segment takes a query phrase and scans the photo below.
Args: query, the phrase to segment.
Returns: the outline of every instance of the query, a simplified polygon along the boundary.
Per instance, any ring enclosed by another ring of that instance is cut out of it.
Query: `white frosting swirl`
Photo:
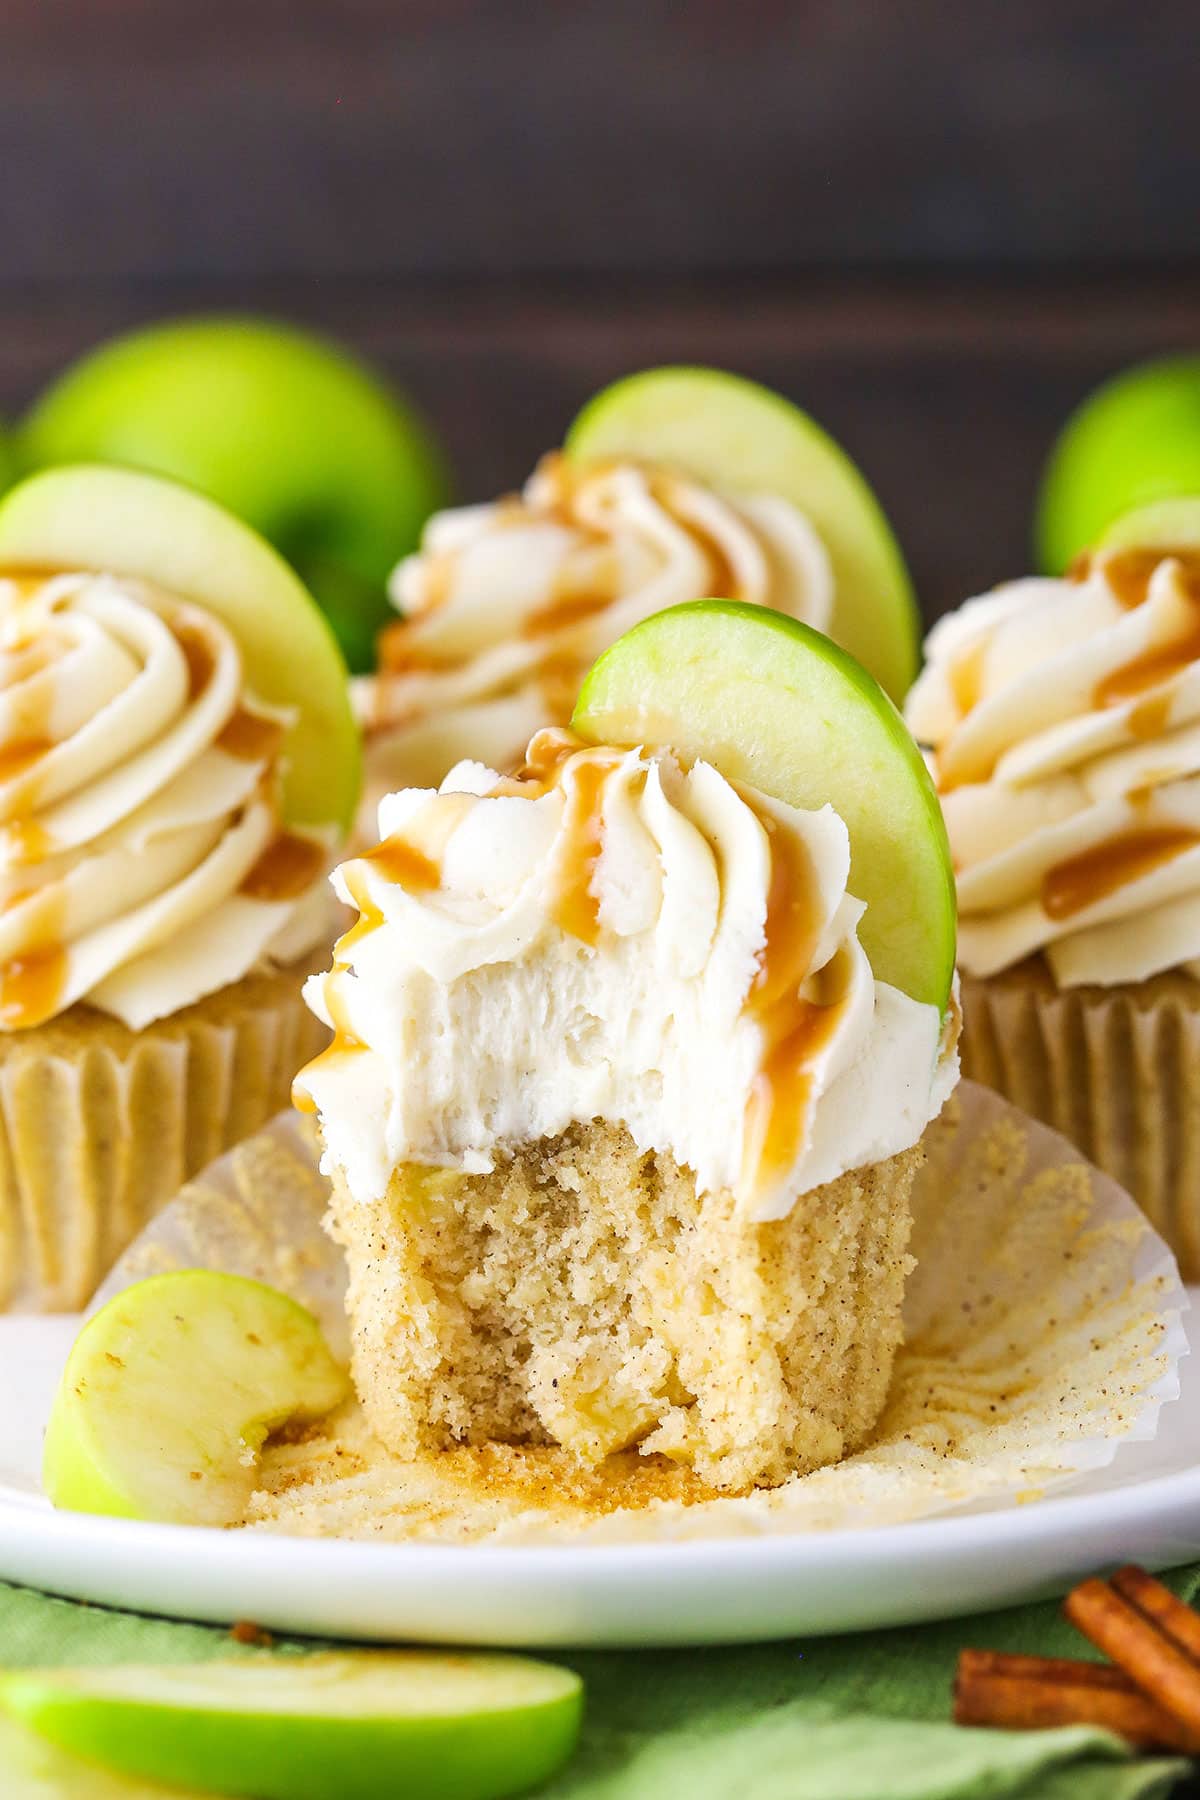
[[[927,644],[928,665],[907,701],[906,717],[918,740],[931,747],[958,878],[960,963],[967,971],[985,977],[1042,951],[1059,985],[1132,983],[1174,967],[1200,975],[1200,557],[1138,550],[1092,556],[1063,580],[1031,579],[1009,584],[967,604],[933,630]]]
[[[99,574],[0,578],[0,1030],[35,1025],[84,999],[136,1029],[238,979],[271,953],[290,959],[315,945],[328,912],[323,880],[328,840],[285,833],[279,820],[278,785],[286,719],[245,692],[240,651],[228,627],[212,613],[143,584]]]
[[[559,454],[545,458],[520,497],[437,514],[426,527],[421,552],[400,564],[391,581],[392,598],[404,616],[381,640],[381,672],[355,689],[368,733],[373,786],[436,783],[456,760],[471,755],[503,769],[515,766],[532,732],[543,724],[567,722],[583,674],[602,651],[640,620],[675,604],[705,597],[733,598],[768,605],[824,630],[831,614],[834,583],[827,551],[811,524],[789,501],[772,496],[731,497],[675,474],[625,463],[577,471]]]
[[[937,1011],[876,980],[856,934],[864,906],[848,894],[849,836],[835,811],[802,812],[732,785],[702,761],[685,772],[671,755],[584,748],[554,730],[533,740],[526,778],[505,780],[475,762],[458,765],[437,790],[407,789],[380,805],[381,847],[340,867],[334,883],[362,917],[337,947],[333,971],[308,983],[305,997],[336,1033],[335,1045],[297,1078],[297,1098],[320,1111],[329,1167],[342,1168],[352,1195],[364,1202],[385,1192],[392,1169],[402,1161],[486,1172],[498,1151],[599,1117],[625,1126],[641,1150],[668,1152],[693,1171],[702,1190],[732,1189],[752,1218],[783,1216],[802,1191],[910,1146],[942,1104],[958,1072]]]

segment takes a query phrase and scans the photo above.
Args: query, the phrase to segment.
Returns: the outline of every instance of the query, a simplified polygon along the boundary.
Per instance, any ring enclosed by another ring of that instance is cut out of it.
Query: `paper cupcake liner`
[[[1133,1196],[1177,1256],[1185,1280],[1200,1281],[1200,983],[1183,976],[1165,976],[1137,988],[1058,990],[1042,970],[1019,970],[993,980],[962,980],[964,1026],[961,1047],[964,1074],[1000,1092],[1024,1111],[1062,1133]]]
[[[84,1305],[116,1259],[187,1178],[270,1119],[287,1100],[293,1075],[328,1035],[302,1004],[298,973],[253,976],[136,1034],[92,1009],[75,1009],[58,1021],[0,1039],[0,1311],[75,1311]]]
[[[300,1443],[269,1448],[248,1523],[269,1531],[399,1540],[540,1542],[739,1535],[868,1526],[922,1517],[951,1508],[1026,1499],[1108,1464],[1123,1443],[1155,1435],[1161,1406],[1179,1395],[1177,1363],[1188,1347],[1180,1318],[1187,1305],[1174,1260],[1127,1195],[1061,1138],[985,1089],[967,1081],[926,1136],[927,1159],[913,1194],[915,1271],[906,1294],[905,1336],[882,1420],[864,1449],[837,1465],[743,1497],[712,1497],[677,1467],[629,1452],[588,1472],[560,1452],[487,1445],[408,1464],[386,1454],[372,1438],[359,1408],[351,1408]],[[274,1281],[315,1310],[345,1356],[342,1255],[320,1230],[329,1187],[317,1173],[315,1138],[305,1124],[286,1117],[207,1171],[156,1222],[106,1283],[105,1295],[164,1267],[211,1266]]]

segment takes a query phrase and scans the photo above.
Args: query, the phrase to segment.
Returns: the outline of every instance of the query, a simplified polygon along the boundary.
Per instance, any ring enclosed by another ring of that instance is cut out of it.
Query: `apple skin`
[[[582,1682],[570,1670],[516,1656],[405,1651],[361,1651],[157,1669],[27,1670],[0,1677],[0,1706],[65,1751],[143,1778],[261,1800],[476,1800],[520,1794],[548,1779],[572,1755],[582,1716]],[[391,1701],[378,1692],[368,1709],[349,1711],[335,1685],[341,1670],[367,1668],[378,1690],[380,1672],[393,1671]],[[443,1699],[431,1706],[405,1693],[406,1676],[420,1668],[443,1683]]]
[[[283,324],[243,317],[211,317],[157,324],[110,341],[71,365],[37,401],[20,426],[16,448],[24,470],[75,462],[115,463],[175,477],[210,495],[261,533],[290,561],[331,619],[351,669],[371,668],[376,630],[392,616],[384,584],[397,560],[416,546],[424,520],[450,497],[446,464],[430,429],[406,401],[388,389],[362,362],[328,340]]]
[[[1157,359],[1125,370],[1092,392],[1068,419],[1055,444],[1043,475],[1037,504],[1035,540],[1038,565],[1046,574],[1061,574],[1076,555],[1096,544],[1112,520],[1147,503],[1200,493],[1200,355]]]
[[[254,1482],[255,1455],[266,1435],[288,1421],[308,1421],[330,1412],[349,1394],[349,1381],[330,1353],[314,1317],[279,1291],[242,1277],[206,1270],[187,1270],[148,1278],[117,1295],[84,1325],[71,1351],[50,1412],[43,1453],[43,1487],[52,1504],[61,1509],[164,1523],[222,1525],[240,1523]]]
[[[74,467],[49,470],[22,481],[0,501],[0,569],[94,570],[151,581],[222,616],[239,642],[248,684],[259,699],[296,710],[286,741],[283,810],[288,824],[350,826],[361,789],[361,741],[349,702],[345,665],[328,623],[292,570],[260,536],[214,501],[177,483],[116,467]]]
[[[868,905],[858,933],[877,977],[945,1013],[954,974],[957,914],[953,865],[939,800],[922,756],[894,705],[863,666],[821,633],[769,608],[708,599],[677,606],[640,623],[601,656],[584,680],[572,722],[573,730],[590,742],[667,747],[712,762],[721,773],[802,809],[832,805],[848,828],[851,850],[850,892]]]
[[[829,633],[867,667],[897,703],[903,699],[919,668],[921,623],[908,571],[887,519],[864,477],[839,445],[801,409],[760,384],[719,369],[682,366],[651,369],[617,381],[590,400],[570,427],[565,444],[568,457],[581,463],[627,457],[672,467],[708,485],[731,492],[775,494],[793,502],[813,524],[831,559],[835,589]]]

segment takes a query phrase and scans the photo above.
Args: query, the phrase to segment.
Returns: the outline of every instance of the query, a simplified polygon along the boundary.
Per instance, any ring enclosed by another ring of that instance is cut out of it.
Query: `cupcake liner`
[[[1066,1136],[1132,1195],[1177,1256],[1185,1280],[1200,1281],[1200,984],[1188,977],[1162,977],[1136,988],[1057,989],[1045,971],[1035,967],[990,980],[962,979],[964,1025],[961,1047],[963,1073],[1005,1095],[1014,1104]]]
[[[1172,1256],[1127,1195],[1062,1139],[987,1090],[967,1081],[926,1135],[926,1163],[913,1192],[915,1273],[905,1298],[905,1333],[884,1415],[865,1447],[839,1464],[744,1497],[715,1497],[674,1464],[629,1453],[586,1471],[559,1450],[490,1445],[405,1464],[378,1447],[358,1407],[350,1407],[301,1442],[268,1447],[248,1523],[267,1531],[402,1540],[526,1542],[685,1538],[864,1527],[925,1516],[951,1508],[1022,1501],[1110,1463],[1122,1443],[1155,1436],[1161,1406],[1179,1395],[1177,1363],[1188,1348],[1180,1317],[1188,1304]],[[162,1214],[105,1285],[105,1296],[149,1273],[172,1267],[210,1266],[276,1282],[317,1312],[342,1356],[347,1353],[342,1255],[320,1230],[329,1187],[316,1171],[316,1139],[305,1123],[285,1117],[210,1169]]]
[[[13,1035],[0,1042],[0,1311],[78,1311],[125,1248],[186,1180],[239,1139],[257,1130],[286,1102],[294,1073],[328,1035],[302,1004],[298,973],[254,976],[136,1034],[92,1009],[75,1009],[50,1025]]]

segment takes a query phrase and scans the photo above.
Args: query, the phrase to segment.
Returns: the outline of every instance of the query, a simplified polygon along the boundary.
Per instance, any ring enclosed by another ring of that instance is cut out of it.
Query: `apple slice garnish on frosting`
[[[852,858],[848,890],[868,908],[858,931],[876,978],[946,1012],[953,979],[956,937],[955,877],[937,794],[921,754],[891,701],[868,672],[824,635],[770,609],[724,601],[699,601],[665,611],[636,626],[602,656],[584,681],[571,726],[590,743],[671,748],[685,757],[708,760],[727,777],[806,810],[832,805],[848,829]]]
[[[675,469],[718,490],[749,495],[777,495],[793,503],[806,516],[825,546],[835,575],[831,635],[862,662],[897,702],[903,698],[919,667],[920,623],[911,583],[899,547],[874,494],[853,462],[811,418],[780,396],[755,383],[723,371],[694,367],[663,367],[621,379],[591,399],[567,432],[565,450],[571,462],[586,464],[627,458]]]
[[[360,786],[360,744],[349,702],[345,667],[329,624],[291,569],[256,533],[200,493],[161,478],[101,465],[54,469],[26,479],[0,501],[0,575],[89,571],[145,581],[218,615],[232,631],[241,650],[247,687],[258,700],[293,714],[285,739],[282,809],[286,824],[297,826],[347,826],[353,817]]]

